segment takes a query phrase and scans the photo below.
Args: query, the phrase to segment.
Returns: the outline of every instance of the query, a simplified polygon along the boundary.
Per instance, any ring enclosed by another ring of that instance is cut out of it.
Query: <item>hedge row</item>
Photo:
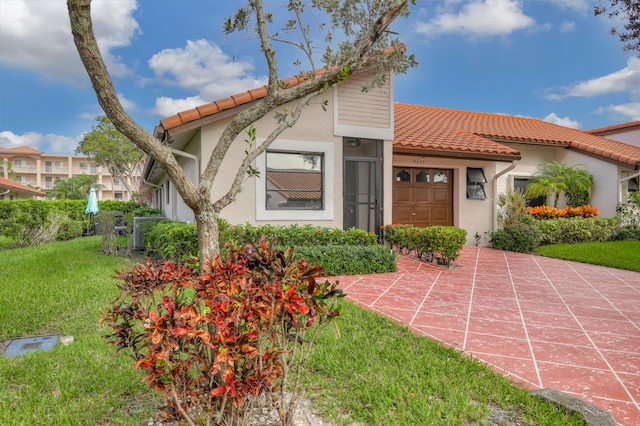
[[[40,244],[56,240],[67,240],[79,237],[87,229],[89,218],[85,211],[87,200],[0,200],[0,235],[4,235],[14,240],[17,246],[22,247]],[[159,210],[144,207],[133,201],[104,200],[98,202],[99,211],[120,211],[132,222],[132,216],[159,215]]]
[[[292,246],[296,248],[296,258],[303,258],[309,262],[323,267],[327,275],[346,275],[379,272],[390,272],[396,270],[395,255],[385,248],[376,244],[376,235],[355,228],[344,230],[307,225],[275,226],[271,225],[259,226],[249,225],[229,225],[226,221],[220,220],[220,244],[223,248],[228,242],[232,247],[246,243],[257,244],[263,237],[271,240],[275,238],[279,247],[286,248]],[[170,259],[182,261],[199,255],[196,225],[170,221],[144,223],[144,241],[146,248],[166,260]]]
[[[494,232],[491,236],[491,244],[493,248],[518,252],[531,252],[541,245],[568,243],[599,242],[614,239],[621,231],[618,217],[608,218],[576,218],[560,218],[552,220],[525,220],[508,228]]]
[[[450,266],[450,262],[456,259],[459,255],[466,241],[466,230],[450,226],[434,226],[423,228],[418,228],[411,225],[393,224],[384,226],[384,239],[393,247],[395,246],[397,250],[407,254],[411,253],[415,253],[418,258],[425,258],[428,260],[439,258],[444,265]]]

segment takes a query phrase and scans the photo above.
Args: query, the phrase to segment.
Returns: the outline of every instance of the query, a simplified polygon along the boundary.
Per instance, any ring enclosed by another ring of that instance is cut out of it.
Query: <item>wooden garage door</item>
[[[394,167],[393,200],[393,223],[410,224],[420,227],[439,225],[453,225],[453,171],[448,169],[404,168]]]

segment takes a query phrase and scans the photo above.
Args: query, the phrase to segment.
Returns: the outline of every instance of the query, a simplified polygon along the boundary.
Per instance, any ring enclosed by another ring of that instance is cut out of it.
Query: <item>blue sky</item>
[[[395,78],[395,99],[399,102],[483,112],[533,117],[584,130],[640,119],[640,58],[623,51],[620,41],[607,33],[614,22],[605,17],[593,17],[594,0],[460,0],[418,1],[409,18],[401,18],[391,26],[421,65]],[[240,2],[224,2],[217,0],[94,0],[92,14],[97,37],[123,105],[139,123],[151,132],[162,117],[266,83],[266,67],[254,37],[247,34],[224,35],[222,22]],[[26,145],[48,153],[73,153],[84,132],[90,131],[96,116],[102,113],[74,47],[69,27],[65,0],[0,0],[0,148]],[[276,46],[280,56],[280,78],[296,74],[297,68],[291,65],[293,57]],[[277,9],[283,1],[265,0],[266,8]]]

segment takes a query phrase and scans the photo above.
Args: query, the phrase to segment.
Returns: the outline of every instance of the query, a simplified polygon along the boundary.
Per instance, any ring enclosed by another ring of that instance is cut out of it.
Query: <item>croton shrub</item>
[[[285,425],[291,419],[296,406],[299,372],[308,356],[318,330],[339,314],[334,304],[337,297],[343,296],[336,283],[320,282],[321,269],[294,259],[293,251],[279,252],[273,244],[262,242],[256,247],[249,245],[229,252],[224,262],[218,258],[210,264],[212,273],[198,277],[191,267],[175,261],[143,264],[117,274],[119,296],[100,318],[112,331],[104,337],[120,351],[124,350],[133,357],[135,367],[144,371],[148,385],[162,394],[168,407],[166,418],[193,424],[242,424],[260,395],[266,395],[265,401],[273,405]],[[286,399],[285,389],[293,393]]]
[[[586,205],[575,207],[568,206],[563,209],[558,209],[554,207],[543,205],[544,206],[530,207],[527,208],[527,212],[533,217],[540,220],[563,218],[571,218],[575,217],[580,218],[592,218],[597,216],[599,212],[596,208],[589,205]]]
[[[451,261],[457,259],[466,241],[466,230],[460,228],[449,226],[435,226],[419,228],[412,225],[398,224],[391,224],[383,226],[385,241],[400,252],[407,254],[413,253],[419,258],[431,261],[436,258],[445,265],[450,266]]]

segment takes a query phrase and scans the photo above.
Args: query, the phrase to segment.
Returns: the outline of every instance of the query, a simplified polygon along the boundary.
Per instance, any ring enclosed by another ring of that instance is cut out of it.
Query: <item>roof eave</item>
[[[640,170],[640,160],[632,158],[628,156],[624,155],[620,155],[617,160],[603,155],[588,151],[580,147],[572,146],[569,149],[594,158],[627,168],[630,168],[634,170]]]
[[[495,161],[508,162],[521,159],[523,157],[519,154],[484,153],[464,151],[446,150],[438,150],[426,148],[414,147],[393,147],[393,154],[425,155],[446,158],[460,158]]]

